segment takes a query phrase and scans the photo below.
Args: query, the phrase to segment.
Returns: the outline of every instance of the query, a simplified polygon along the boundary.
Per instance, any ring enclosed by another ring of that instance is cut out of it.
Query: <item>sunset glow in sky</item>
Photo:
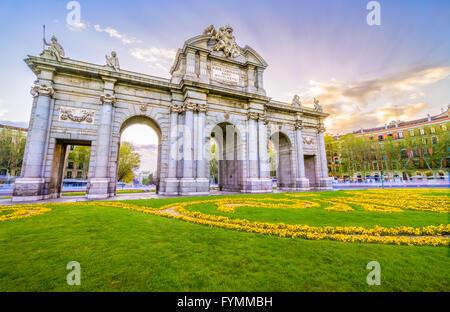
[[[42,49],[42,24],[47,25],[47,40],[52,34],[56,35],[70,58],[104,65],[104,55],[117,50],[122,69],[169,78],[169,71],[178,48],[182,47],[185,40],[200,34],[210,23],[219,26],[230,24],[234,29],[234,34],[240,46],[250,45],[270,64],[263,77],[268,96],[278,100],[290,102],[295,94],[299,94],[304,105],[312,105],[312,98],[317,97],[330,117],[327,121],[328,133],[339,134],[364,128],[382,125],[392,120],[405,120],[437,114],[450,103],[450,1],[395,0],[381,1],[381,26],[368,26],[366,20],[367,13],[367,0],[263,1],[110,1],[97,0],[81,1],[81,23],[75,27],[66,25],[67,1],[19,1],[3,0],[0,6],[0,20],[2,49],[0,49],[0,119],[27,124],[29,119],[32,101],[29,90],[35,78],[23,61],[27,54],[38,55]],[[152,145],[142,131],[134,131],[126,139]]]

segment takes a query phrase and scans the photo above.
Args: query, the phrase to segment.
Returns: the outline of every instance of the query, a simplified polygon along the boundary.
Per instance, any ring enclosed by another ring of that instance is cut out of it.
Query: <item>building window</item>
[[[82,177],[82,171],[78,171],[77,174],[77,179],[81,179]]]
[[[421,135],[425,135],[425,130],[423,128],[419,130],[419,131]]]
[[[425,146],[427,143],[427,139],[426,138],[422,138],[422,142]]]
[[[72,173],[73,172],[69,171],[67,173],[67,178],[70,179],[72,178]]]
[[[441,127],[443,131],[447,131],[447,126],[445,125],[441,125]]]
[[[398,132],[398,138],[401,139],[403,138],[403,132]]]
[[[6,176],[7,174],[7,170],[5,169],[1,169],[0,172],[0,176]]]
[[[373,164],[373,170],[379,170],[378,165],[378,163],[377,162],[373,162],[372,166]]]
[[[383,141],[383,135],[379,135],[378,137],[378,141]]]
[[[438,138],[435,136],[434,136],[431,138],[432,144],[437,144],[438,142]]]
[[[69,162],[68,165],[68,169],[73,169],[74,167],[74,163],[73,162]]]
[[[436,134],[436,129],[433,127],[431,127],[430,130],[430,132],[434,134],[435,132]]]
[[[412,129],[413,130],[409,130],[409,132],[410,136],[414,136],[414,130]]]

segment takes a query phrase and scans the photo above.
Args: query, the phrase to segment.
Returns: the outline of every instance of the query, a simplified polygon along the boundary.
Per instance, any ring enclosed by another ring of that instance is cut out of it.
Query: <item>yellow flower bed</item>
[[[200,201],[189,201],[181,203],[170,204],[159,208],[155,208],[140,206],[118,202],[87,203],[86,205],[105,206],[123,208],[159,216],[167,217],[212,227],[217,227],[253,233],[258,233],[282,237],[301,238],[319,240],[325,239],[346,242],[361,242],[417,246],[450,246],[450,240],[447,236],[450,232],[450,225],[429,226],[418,228],[401,226],[393,228],[387,228],[378,226],[368,229],[356,226],[344,227],[335,226],[317,227],[305,225],[295,225],[280,223],[254,222],[243,219],[231,219],[227,217],[205,214],[200,212],[188,211],[186,208],[193,205],[211,203],[221,205],[225,200],[204,200]],[[232,202],[237,205],[247,206],[252,202],[260,202],[259,205],[264,207],[266,199],[246,199],[240,199],[226,200],[228,202]],[[289,205],[291,209],[293,205]]]
[[[18,219],[43,214],[52,210],[50,208],[42,205],[13,205],[9,206],[0,206],[0,213],[5,212],[9,212],[11,213],[0,215],[0,222]]]
[[[301,209],[319,207],[321,202],[330,205],[324,209],[330,211],[349,212],[353,211],[352,205],[360,206],[369,211],[384,212],[401,212],[406,209],[442,213],[449,213],[449,200],[447,196],[427,196],[425,192],[415,193],[407,190],[399,192],[380,190],[374,190],[363,194],[347,193],[353,195],[334,198],[315,199],[307,200],[296,199],[300,194],[285,194],[288,198],[260,198],[238,197],[218,199],[190,201],[175,203],[156,208],[114,201],[102,202],[89,202],[77,203],[77,205],[115,207],[189,222],[208,226],[283,237],[300,238],[319,240],[324,239],[345,242],[361,242],[418,246],[450,246],[450,225],[428,226],[418,228],[402,226],[390,228],[376,226],[369,228],[354,226],[326,226],[322,227],[294,224],[259,222],[253,222],[243,219],[231,219],[224,216],[212,215],[195,211],[188,211],[188,207],[201,204],[214,204],[218,210],[227,213],[233,213],[237,207],[251,207],[281,209]],[[12,211],[11,213],[0,216],[0,221],[12,220],[41,214],[51,211],[52,204],[39,204],[37,205],[25,205],[5,206],[1,207],[0,211]],[[58,204],[58,206],[70,206],[74,203]]]

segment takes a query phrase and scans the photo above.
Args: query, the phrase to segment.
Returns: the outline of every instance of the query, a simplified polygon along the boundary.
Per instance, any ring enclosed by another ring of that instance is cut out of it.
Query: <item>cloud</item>
[[[76,31],[78,32],[86,29],[90,26],[89,25],[83,22],[78,22],[80,23],[74,22],[69,23],[71,24],[67,23],[66,26],[67,28],[72,31]]]
[[[135,48],[130,51],[131,55],[136,58],[147,63],[152,67],[167,71],[169,70],[173,62],[176,55],[176,50],[168,49],[153,47],[148,49]]]
[[[333,79],[329,81],[321,82],[309,81],[309,89],[304,95],[303,103],[307,106],[313,106],[313,97],[318,98],[325,111],[331,115],[326,122],[330,132],[341,133],[357,129],[376,126],[394,119],[406,120],[415,118],[416,114],[428,106],[423,100],[425,94],[420,88],[433,84],[450,76],[450,66],[446,67],[433,67],[422,69],[417,69],[373,79],[349,83]]]
[[[103,28],[102,29],[100,25],[96,24],[95,26],[94,24],[94,29],[99,32],[103,32],[108,33],[110,37],[115,38],[121,40],[123,44],[128,45],[126,44],[142,43],[142,41],[137,39],[133,37],[130,37],[121,33],[115,29],[110,27]]]

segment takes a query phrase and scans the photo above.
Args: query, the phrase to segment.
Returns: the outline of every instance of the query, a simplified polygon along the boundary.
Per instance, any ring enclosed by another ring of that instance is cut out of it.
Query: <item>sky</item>
[[[328,134],[340,134],[365,128],[383,125],[393,120],[407,120],[437,114],[450,103],[450,0],[380,0],[381,25],[368,26],[367,15],[372,11],[367,9],[368,0],[236,1],[232,0],[222,1],[139,1],[99,0],[79,1],[81,17],[80,24],[69,26],[66,21],[70,11],[66,7],[69,1],[58,0],[48,1],[2,0],[0,7],[0,109],[0,120],[28,125],[32,100],[28,90],[36,78],[22,60],[28,55],[39,55],[42,50],[42,25],[46,24],[47,40],[53,35],[57,37],[70,58],[100,64],[105,64],[105,54],[116,51],[123,69],[167,78],[177,50],[188,39],[202,33],[207,26],[214,24],[216,28],[228,24],[233,27],[237,43],[241,46],[249,45],[261,55],[269,65],[264,76],[264,84],[268,95],[276,100],[290,102],[297,93],[305,106],[311,105],[315,96],[330,115],[326,122]],[[141,131],[131,131],[126,140],[140,141]]]

